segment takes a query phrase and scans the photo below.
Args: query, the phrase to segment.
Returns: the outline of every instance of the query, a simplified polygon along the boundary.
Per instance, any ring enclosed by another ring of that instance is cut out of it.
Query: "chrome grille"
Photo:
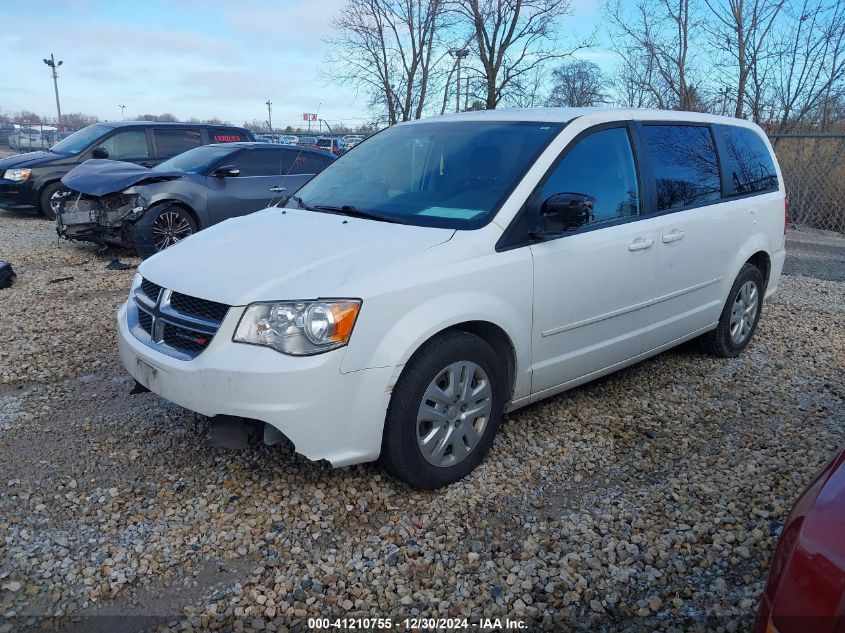
[[[158,300],[161,289],[161,287],[145,279],[141,282],[141,290],[148,298],[154,302]]]
[[[143,310],[138,310],[138,318],[140,327],[148,334],[152,334],[152,322],[153,318],[151,314]]]
[[[173,292],[170,299],[170,304],[173,309],[181,313],[197,316],[211,320],[221,322],[225,316],[229,308],[227,305],[207,300],[200,299],[175,292]]]
[[[148,346],[172,357],[182,360],[191,360],[208,347],[218,330],[229,308],[227,305],[174,292],[144,279],[134,292],[128,307],[129,327],[135,337]]]

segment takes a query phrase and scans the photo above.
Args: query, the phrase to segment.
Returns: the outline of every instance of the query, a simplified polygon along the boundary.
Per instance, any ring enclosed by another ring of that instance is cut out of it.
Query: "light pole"
[[[272,118],[271,114],[272,110],[272,103],[269,99],[264,103],[266,103],[268,111],[268,125],[270,129],[270,133],[272,136],[273,132],[272,123]]]
[[[51,54],[50,59],[43,59],[43,62],[47,65],[51,67],[55,93],[58,118],[58,128],[63,131],[61,110],[57,84],[57,68],[62,65],[63,61],[56,62],[52,53]]]
[[[469,49],[453,49],[448,52],[456,58],[457,75],[456,88],[456,112],[460,112],[460,97],[461,81],[460,77],[461,65],[461,60],[469,55]]]
[[[124,111],[126,106],[124,105],[118,105],[118,106],[121,110],[121,120],[124,120]]]

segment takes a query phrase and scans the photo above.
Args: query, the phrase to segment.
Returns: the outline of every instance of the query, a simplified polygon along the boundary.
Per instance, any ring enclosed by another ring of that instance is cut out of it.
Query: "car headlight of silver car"
[[[233,338],[235,342],[266,346],[286,354],[299,356],[319,354],[348,344],[362,302],[356,298],[308,301],[253,303],[247,307],[239,322]]]
[[[29,178],[31,173],[31,169],[27,168],[18,168],[16,169],[8,169],[3,172],[2,173],[3,178],[10,180],[19,182],[21,181],[25,181]]]

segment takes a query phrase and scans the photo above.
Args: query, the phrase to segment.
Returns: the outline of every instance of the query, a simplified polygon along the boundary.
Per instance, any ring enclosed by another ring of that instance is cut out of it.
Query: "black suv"
[[[253,133],[241,128],[218,125],[156,122],[126,122],[96,123],[71,135],[45,151],[31,152],[0,159],[0,208],[10,210],[38,210],[47,218],[54,219],[62,196],[67,192],[59,180],[77,165],[91,158],[108,158],[150,167],[194,147],[214,143],[254,141]]]

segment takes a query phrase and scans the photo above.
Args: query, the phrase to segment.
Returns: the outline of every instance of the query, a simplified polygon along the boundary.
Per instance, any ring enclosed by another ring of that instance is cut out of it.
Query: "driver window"
[[[558,193],[578,193],[595,197],[594,213],[588,224],[596,224],[640,214],[640,196],[631,144],[626,128],[613,128],[594,132],[579,141],[556,167],[543,186],[540,198],[541,202]]]
[[[117,160],[122,160],[142,158],[148,158],[150,154],[147,143],[146,132],[142,129],[131,129],[118,132],[99,145],[108,151],[110,159]]]

